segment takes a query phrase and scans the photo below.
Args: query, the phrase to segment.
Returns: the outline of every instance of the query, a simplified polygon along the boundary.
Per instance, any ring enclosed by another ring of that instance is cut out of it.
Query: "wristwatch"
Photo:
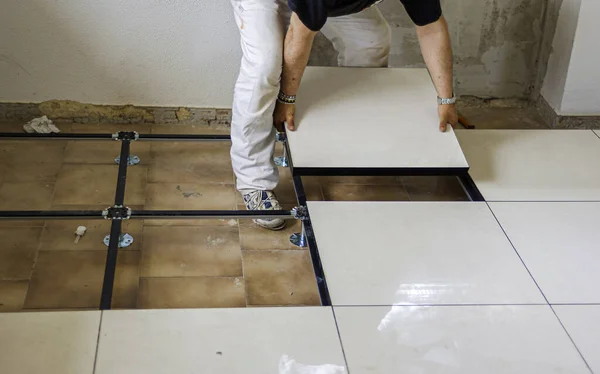
[[[438,104],[441,105],[451,105],[456,103],[456,97],[453,93],[453,96],[450,98],[440,98],[438,95]]]

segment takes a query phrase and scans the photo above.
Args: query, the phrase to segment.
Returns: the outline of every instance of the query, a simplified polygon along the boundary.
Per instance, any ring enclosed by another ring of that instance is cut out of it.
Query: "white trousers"
[[[277,95],[279,91],[282,66],[284,37],[289,23],[290,11],[286,0],[231,0],[237,25],[240,31],[243,55],[239,74],[234,92],[231,133],[232,144],[231,153],[232,163],[237,179],[237,187],[243,194],[252,190],[272,190],[277,186],[279,179],[278,170],[273,160],[275,133],[272,116]],[[384,67],[388,65],[391,35],[389,26],[378,9],[371,7],[357,14],[341,17],[329,18],[321,31],[332,43],[339,55],[338,62],[340,66],[369,67]]]

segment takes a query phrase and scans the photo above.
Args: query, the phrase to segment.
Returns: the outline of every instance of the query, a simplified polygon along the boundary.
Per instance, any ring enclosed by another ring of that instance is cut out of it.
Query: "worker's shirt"
[[[381,0],[287,0],[291,10],[295,12],[304,25],[313,31],[319,31],[324,25],[328,17],[335,17],[357,13],[371,6]],[[423,26],[437,21],[442,15],[440,0],[400,0],[414,23],[419,26]]]

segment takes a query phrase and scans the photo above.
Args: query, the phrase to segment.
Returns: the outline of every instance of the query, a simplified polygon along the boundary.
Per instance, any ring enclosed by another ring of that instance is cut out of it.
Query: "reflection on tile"
[[[83,204],[102,204],[111,205],[114,201],[118,169],[118,165],[64,165],[59,174],[54,195],[54,204],[82,205]],[[128,169],[127,175],[126,194],[126,201],[128,205],[143,205],[145,198],[146,177],[147,169],[139,165]]]
[[[551,310],[547,305],[533,306],[454,306],[432,307],[405,306],[385,307],[335,307],[335,315],[351,373],[428,373],[473,374],[487,373],[500,374],[525,373],[589,373],[588,369]]]
[[[39,249],[43,251],[54,250],[95,250],[106,251],[107,247],[104,243],[104,238],[110,234],[111,221],[107,220],[48,220],[41,237],[41,243]],[[121,249],[126,251],[135,250],[140,250],[142,241],[142,221],[138,220],[130,220],[122,222],[122,232],[130,234],[134,237],[134,242],[128,247]],[[78,243],[74,242],[76,237],[74,233],[78,226],[85,226],[87,229],[84,235],[79,239]]]
[[[13,228],[7,227],[5,228],[0,228],[0,280],[6,280],[29,279],[31,275],[31,271],[33,267],[38,246],[42,228],[38,227],[25,227]]]
[[[235,197],[233,185],[210,185],[175,183],[149,183],[147,187],[146,209],[155,210],[160,210],[164,209],[173,210],[232,210],[235,206]]]
[[[600,203],[490,203],[491,208],[526,265],[550,303],[600,303],[598,263],[600,263],[600,231],[598,225],[600,221]]]
[[[409,196],[403,186],[399,185],[352,185],[333,184],[322,186],[325,199],[329,201],[409,201]]]
[[[245,291],[243,278],[207,277],[184,277],[180,278],[140,278],[140,287],[138,299],[138,308],[146,309],[179,308],[214,308],[245,307]]]
[[[225,227],[184,227],[144,227],[144,242],[142,254],[141,277],[168,277],[191,276],[217,276],[228,277],[237,276],[242,277],[242,265],[238,229]]]
[[[308,206],[333,305],[452,304],[493,304],[546,303],[541,294],[485,203],[443,203],[439,202],[423,203],[410,202],[390,203],[331,203],[309,202]]]
[[[105,251],[40,251],[33,273],[31,282],[25,305],[26,308],[36,309],[47,308],[98,308],[100,299],[105,267],[106,255]],[[135,303],[138,284],[139,264],[139,252],[129,251],[120,251],[118,257],[112,303],[114,308],[128,308],[135,307]]]
[[[0,210],[46,210],[50,208],[55,184],[42,182],[12,183],[6,182],[0,186]]]
[[[600,305],[555,305],[553,308],[569,334],[591,368],[595,373],[600,371],[600,357],[597,352],[600,352]]]
[[[162,142],[153,144],[151,149],[154,162],[149,169],[148,180],[153,183],[170,183],[233,184],[233,173],[230,156],[230,143],[184,142]]]
[[[250,220],[241,220],[239,227],[240,242],[242,250],[284,250],[288,249],[292,250],[300,248],[293,245],[290,241],[290,237],[292,234],[301,232],[302,228],[301,222],[298,220],[288,220],[285,229],[278,231],[273,231],[267,230],[257,225]]]
[[[28,280],[8,281],[0,280],[0,313],[5,312],[16,312],[21,310],[23,306],[29,283]]]
[[[420,177],[403,177],[402,181],[410,197],[410,201],[467,201],[468,199],[456,177]]]
[[[268,308],[200,310],[109,311],[104,313],[97,362],[96,374],[163,373],[208,373],[249,374],[280,373],[292,374],[307,373],[340,374],[345,373],[343,356],[330,308]]]
[[[98,310],[93,312],[62,312],[58,313],[46,312],[0,314],[0,372],[16,374],[35,373],[88,374],[93,373],[97,341],[101,314]]]
[[[320,300],[309,252],[305,250],[297,251],[244,251],[243,255],[246,284],[249,305],[320,305]]]

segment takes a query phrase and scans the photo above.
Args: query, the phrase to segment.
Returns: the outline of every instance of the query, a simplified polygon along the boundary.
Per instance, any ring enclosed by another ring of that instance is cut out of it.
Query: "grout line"
[[[345,363],[346,365],[347,373],[350,374],[350,370],[348,361],[344,346],[341,335],[334,306],[332,304],[331,308],[336,328],[340,345]]]
[[[550,304],[550,308],[553,313],[569,339],[585,364],[592,374],[593,374],[593,372],[590,366],[585,358],[577,345],[571,336],[569,332],[565,326],[552,306]]]
[[[591,130],[594,135],[596,135],[600,140],[600,128],[598,131],[597,129],[598,133],[596,133],[596,131],[592,130]]]
[[[360,308],[367,307],[365,308],[376,307],[485,307],[508,306],[545,306],[550,305],[545,303],[508,303],[504,304],[500,303],[467,303],[465,304],[370,304],[366,305],[356,304],[351,305],[341,304],[333,304],[332,306],[336,308]]]
[[[102,325],[104,313],[104,311],[100,311],[100,319],[99,323],[97,339],[96,343],[96,347],[93,365],[93,369],[92,374],[96,373],[98,355],[99,351],[99,347],[101,335]]]

